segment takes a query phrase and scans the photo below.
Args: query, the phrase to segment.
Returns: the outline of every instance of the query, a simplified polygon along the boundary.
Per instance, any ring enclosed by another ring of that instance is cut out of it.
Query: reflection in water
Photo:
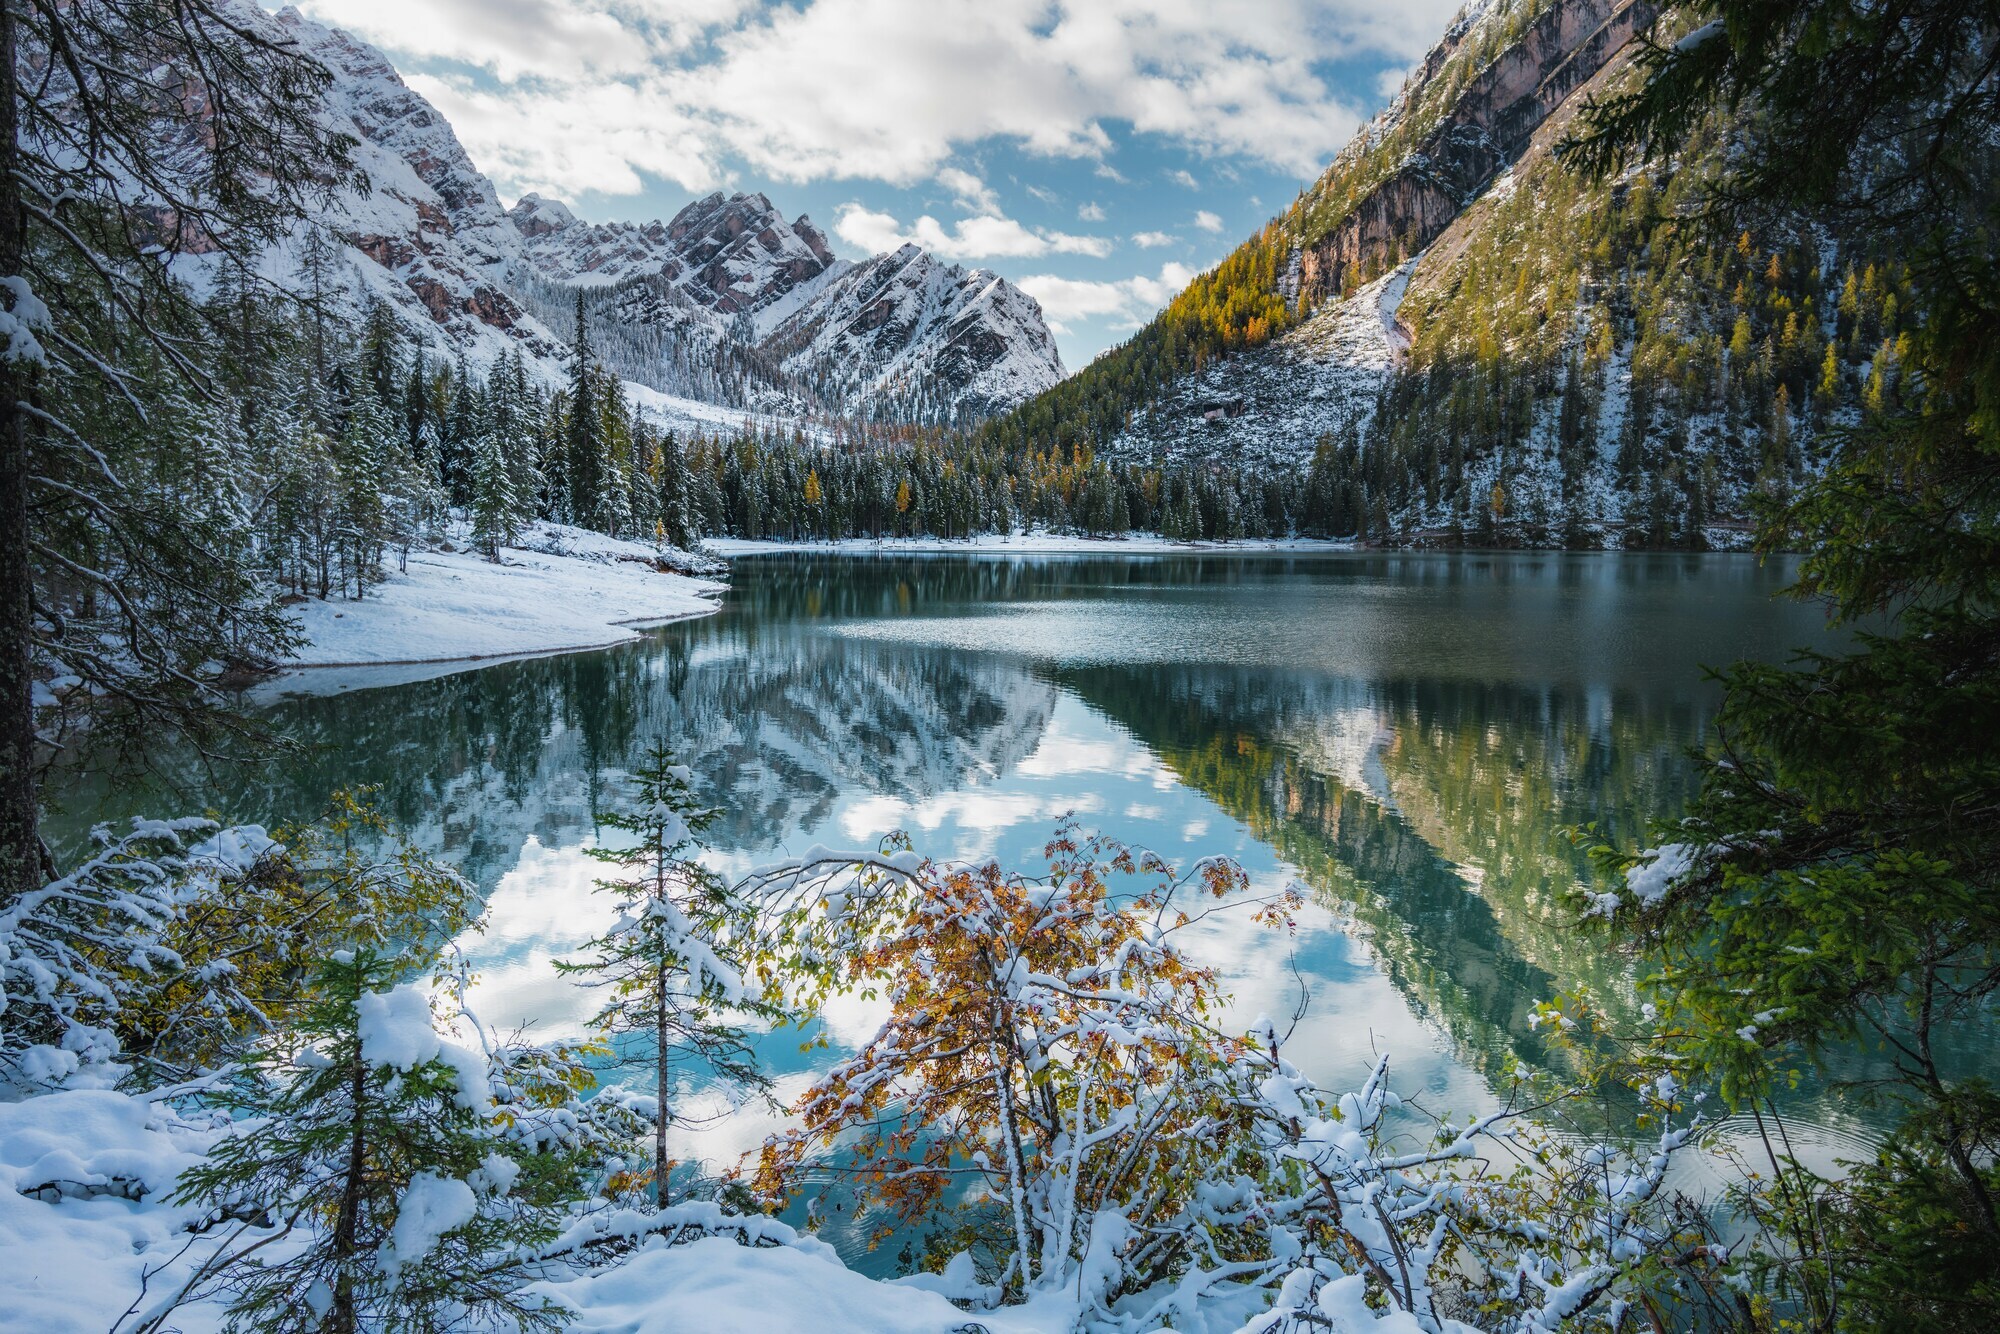
[[[773,557],[741,561],[724,610],[621,648],[498,665],[378,688],[312,695],[344,679],[310,672],[278,685],[272,711],[307,745],[302,755],[206,780],[192,771],[170,787],[241,820],[309,816],[334,787],[367,784],[418,845],[453,858],[488,891],[492,924],[472,947],[495,1019],[560,1031],[579,1022],[584,1006],[546,965],[598,929],[584,847],[642,747],[663,736],[697,772],[723,817],[713,832],[721,865],[745,866],[781,847],[864,844],[901,825],[935,856],[998,856],[1030,865],[1060,814],[1175,858],[1225,851],[1241,858],[1261,889],[1300,878],[1323,904],[1288,947],[1227,916],[1206,931],[1204,947],[1236,986],[1241,1019],[1290,1013],[1301,985],[1314,1006],[1294,1044],[1328,1081],[1355,1077],[1377,1047],[1396,1051],[1404,1079],[1442,1105],[1468,1110],[1493,1077],[1551,1057],[1524,1020],[1533,1003],[1581,983],[1617,999],[1630,987],[1625,964],[1567,930],[1561,895],[1591,871],[1558,830],[1591,821],[1621,840],[1680,807],[1714,696],[1699,669],[1745,656],[1778,658],[1821,637],[1813,609],[1771,599],[1787,574],[1743,556],[1394,554],[1311,557]],[[81,784],[69,794],[71,841],[88,821],[161,806],[161,792],[108,797]],[[790,1088],[830,1056],[778,1038],[767,1054]],[[827,1017],[836,1048],[867,1037],[876,1012],[856,1001]],[[746,1115],[700,1144],[711,1157],[755,1141],[769,1122]]]

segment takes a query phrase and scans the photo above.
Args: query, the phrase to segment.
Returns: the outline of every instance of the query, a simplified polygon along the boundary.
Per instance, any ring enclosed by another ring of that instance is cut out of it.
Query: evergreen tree
[[[695,519],[691,501],[687,462],[675,434],[669,430],[659,441],[659,471],[655,483],[657,490],[656,508],[660,537],[673,547],[690,551],[700,540],[700,530]]]
[[[695,860],[697,834],[716,814],[694,803],[688,770],[676,764],[666,746],[656,743],[634,775],[635,789],[630,807],[599,816],[599,825],[634,836],[631,846],[592,849],[592,855],[627,874],[598,884],[617,901],[621,918],[611,930],[590,942],[582,959],[557,962],[559,970],[610,992],[594,1023],[625,1065],[649,1068],[653,1074],[654,1197],[663,1208],[670,1200],[668,1133],[678,1120],[671,1077],[675,1062],[695,1064],[731,1085],[766,1090],[769,1084],[733,1015],[778,1020],[784,1011],[746,986],[733,928],[741,923],[741,909],[722,880]]]
[[[127,456],[188,419],[188,393],[206,394],[201,366],[185,352],[204,341],[190,297],[168,272],[175,257],[224,242],[245,252],[276,241],[351,174],[354,140],[327,129],[318,106],[332,76],[298,49],[257,38],[221,0],[93,0],[91,4],[0,6],[0,303],[9,333],[0,363],[0,906],[35,887],[55,868],[41,842],[37,783],[47,756],[37,719],[38,679],[79,679],[74,705],[93,714],[92,735],[133,740],[179,732],[207,738],[232,719],[214,680],[230,657],[221,624],[259,625],[260,649],[283,645],[283,619],[208,534],[157,507]],[[121,604],[116,620],[77,615],[56,585],[85,583]],[[58,529],[79,504],[93,516],[82,546]]]
[[[606,453],[596,371],[588,334],[587,310],[583,293],[579,288],[575,308],[576,328],[566,402],[567,408],[563,469],[567,486],[567,518],[580,526],[592,526],[597,522],[607,490],[605,472]]]
[[[1986,1030],[2000,962],[2000,504],[2000,296],[1992,238],[2000,231],[1992,5],[1962,0],[1865,7],[1835,0],[1696,0],[1679,15],[1698,36],[1648,49],[1637,87],[1587,112],[1575,159],[1614,172],[1648,143],[1673,143],[1720,105],[1748,110],[1725,176],[1697,206],[1798,209],[1866,232],[1894,252],[1922,316],[1905,351],[1889,343],[1884,299],[1903,278],[1868,264],[1857,285],[1850,271],[1837,306],[1850,347],[1882,339],[1866,422],[1839,434],[1826,472],[1765,513],[1764,546],[1808,550],[1798,589],[1847,622],[1879,618],[1846,649],[1789,667],[1740,664],[1724,675],[1725,695],[1699,795],[1656,853],[1606,859],[1631,873],[1616,916],[1656,954],[1664,1054],[1679,1078],[1713,1076],[1732,1106],[1753,1106],[1808,1063],[1838,1082],[1847,1044],[1862,1037],[1895,1053],[1894,1076],[1867,1089],[1896,1119],[1876,1153],[1827,1180],[1796,1160],[1776,1159],[1777,1189],[1756,1209],[1790,1243],[1764,1276],[1808,1328],[1989,1329],[2000,1299],[2000,1093],[1942,1057],[1962,1036]],[[1895,364],[1908,361],[1908,393],[1895,392]]]
[[[521,509],[500,437],[488,432],[477,442],[472,482],[470,514],[474,544],[489,561],[499,562],[501,546],[511,545],[520,533]]]
[[[492,1109],[486,1053],[459,1048],[439,1036],[423,988],[405,981],[407,962],[362,951],[337,954],[320,968],[314,999],[283,1044],[274,1044],[257,1061],[241,1110],[253,1119],[249,1129],[228,1136],[180,1178],[177,1200],[261,1217],[286,1230],[304,1223],[305,1244],[274,1259],[260,1254],[261,1240],[248,1238],[210,1262],[201,1278],[231,1298],[229,1328],[271,1334],[355,1334],[364,1329],[441,1331],[497,1321],[523,1329],[556,1329],[563,1316],[547,1299],[525,1292],[524,1257],[554,1234],[564,1211],[513,1191],[523,1163]]]

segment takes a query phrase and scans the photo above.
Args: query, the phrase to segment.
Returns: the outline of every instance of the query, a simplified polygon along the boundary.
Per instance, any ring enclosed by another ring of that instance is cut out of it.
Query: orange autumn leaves
[[[1136,1223],[1171,1213],[1203,1170],[1201,1148],[1228,1142],[1221,1129],[1231,1116],[1208,1073],[1227,1063],[1235,1047],[1210,1022],[1221,1001],[1216,970],[1191,962],[1174,944],[1175,933],[1247,888],[1247,876],[1232,860],[1210,858],[1182,877],[1158,857],[1079,834],[1066,824],[1047,846],[1048,874],[1032,878],[997,865],[925,867],[909,880],[888,921],[846,959],[844,984],[886,996],[892,1013],[873,1038],[809,1089],[796,1108],[801,1126],[766,1142],[755,1182],[766,1199],[795,1194],[805,1173],[840,1178],[885,1219],[878,1235],[953,1203],[989,1201],[1013,1235],[1013,1280],[1028,1284],[1035,1264],[1064,1265],[1082,1246],[1094,1211],[1138,1200]],[[1272,925],[1286,924],[1297,899],[1289,893],[1249,905]]]

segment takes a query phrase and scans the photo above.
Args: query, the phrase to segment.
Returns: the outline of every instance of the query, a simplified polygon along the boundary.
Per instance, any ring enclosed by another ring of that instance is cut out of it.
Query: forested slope
[[[1580,108],[1630,85],[1635,52],[1678,31],[1651,6],[1596,0],[1502,0],[1456,24],[1387,109],[1287,211],[1185,291],[1133,339],[988,429],[998,442],[1089,444],[1105,456],[1196,473],[1217,465],[1299,475],[1293,521],[1301,531],[1376,540],[1579,546],[1704,546],[1740,541],[1756,494],[1785,494],[1814,469],[1823,428],[1893,406],[1911,311],[1907,277],[1894,261],[1808,217],[1769,214],[1752,227],[1719,229],[1696,216],[1693,204],[1743,128],[1721,117],[1614,179],[1593,179],[1566,166],[1559,150]]]

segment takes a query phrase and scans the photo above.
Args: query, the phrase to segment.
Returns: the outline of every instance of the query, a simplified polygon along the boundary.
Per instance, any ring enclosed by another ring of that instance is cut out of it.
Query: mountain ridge
[[[946,288],[939,305],[960,318],[879,322],[858,328],[821,310],[810,321],[823,335],[807,346],[790,337],[783,366],[759,347],[779,325],[799,319],[830,286],[859,266],[834,254],[825,234],[804,215],[787,222],[764,195],[716,192],[692,201],[666,222],[593,222],[579,219],[566,204],[530,193],[507,209],[438,109],[405,83],[390,60],[369,43],[287,8],[274,14],[247,0],[231,4],[244,26],[296,44],[334,73],[320,114],[357,139],[358,164],[374,188],[341,193],[321,222],[337,253],[331,294],[357,315],[373,300],[385,301],[432,356],[489,364],[517,350],[546,381],[560,373],[577,287],[586,289],[588,313],[623,377],[656,393],[634,397],[692,425],[714,425],[715,413],[843,416],[951,423],[998,411],[1057,382],[1063,370],[1037,303],[986,271],[967,272],[927,256]],[[330,282],[305,230],[259,264],[265,277],[296,291]],[[996,281],[1005,288],[1005,301],[979,303],[981,293]],[[844,371],[833,386],[828,367]]]

